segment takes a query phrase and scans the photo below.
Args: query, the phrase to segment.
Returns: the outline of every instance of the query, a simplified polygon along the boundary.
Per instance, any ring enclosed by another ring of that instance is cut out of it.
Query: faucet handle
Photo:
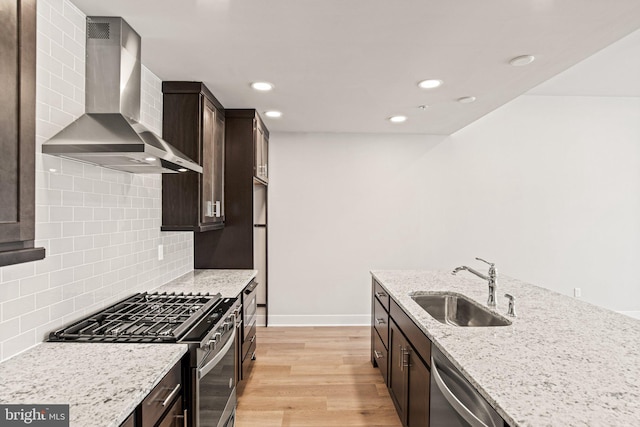
[[[509,301],[507,315],[511,317],[516,317],[515,306],[515,297],[509,294],[504,294],[505,297],[509,299]]]
[[[491,267],[494,267],[495,265],[496,264],[487,261],[478,257],[475,258],[475,259],[483,262],[487,264]]]

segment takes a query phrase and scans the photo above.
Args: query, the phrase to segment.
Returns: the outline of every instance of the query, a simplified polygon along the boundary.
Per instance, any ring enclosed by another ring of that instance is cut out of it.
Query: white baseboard
[[[638,319],[640,319],[640,311],[619,311],[619,313],[624,314],[631,317]]]
[[[371,315],[363,315],[269,315],[269,326],[367,326],[371,325]],[[257,314],[257,325],[264,326],[266,317],[262,314]]]

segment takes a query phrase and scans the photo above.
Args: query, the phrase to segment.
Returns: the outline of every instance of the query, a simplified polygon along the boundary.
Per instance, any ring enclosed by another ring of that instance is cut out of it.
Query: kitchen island
[[[497,293],[498,306],[495,311],[504,316],[507,310],[507,299],[502,295],[509,293],[515,297],[518,317],[510,318],[512,325],[497,327],[459,327],[440,323],[423,310],[409,295],[414,291],[458,292],[485,306],[488,292],[487,282],[470,274],[451,275],[451,271],[372,271],[372,276],[420,329],[450,360],[511,426],[634,426],[640,423],[640,321],[509,277],[499,277]]]

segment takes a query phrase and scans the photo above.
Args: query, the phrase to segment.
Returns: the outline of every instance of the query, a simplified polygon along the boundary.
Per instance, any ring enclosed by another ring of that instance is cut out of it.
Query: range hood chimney
[[[177,173],[189,170],[202,173],[202,167],[140,124],[141,72],[141,38],[121,17],[87,17],[86,38],[86,58],[85,113],[42,145],[43,153],[96,164],[108,168],[134,173]]]

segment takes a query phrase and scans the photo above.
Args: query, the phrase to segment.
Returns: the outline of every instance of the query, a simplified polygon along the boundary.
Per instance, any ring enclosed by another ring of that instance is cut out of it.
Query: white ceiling
[[[640,27],[640,0],[447,0],[181,0],[71,0],[87,15],[122,16],[142,37],[143,63],[163,80],[192,80],[205,82],[226,108],[256,108],[261,112],[274,109],[284,112],[281,119],[265,119],[270,131],[450,134],[632,32]],[[577,93],[592,77],[576,77],[567,73],[529,92],[537,94],[558,94],[562,90]],[[507,65],[511,57],[531,53],[538,59],[526,68]],[[439,78],[445,82],[442,87],[429,91],[418,89],[417,82],[429,78]],[[275,83],[275,91],[259,93],[250,89],[249,83],[257,80]],[[620,71],[610,74],[614,80],[639,80],[638,75]],[[637,67],[639,36],[633,35],[629,42],[635,49],[635,56],[628,61]],[[385,119],[396,114],[408,115],[408,122],[393,125]],[[463,96],[476,96],[477,102],[461,105],[456,99]],[[600,84],[594,92],[611,90]],[[425,111],[418,108],[422,104],[430,105]]]

